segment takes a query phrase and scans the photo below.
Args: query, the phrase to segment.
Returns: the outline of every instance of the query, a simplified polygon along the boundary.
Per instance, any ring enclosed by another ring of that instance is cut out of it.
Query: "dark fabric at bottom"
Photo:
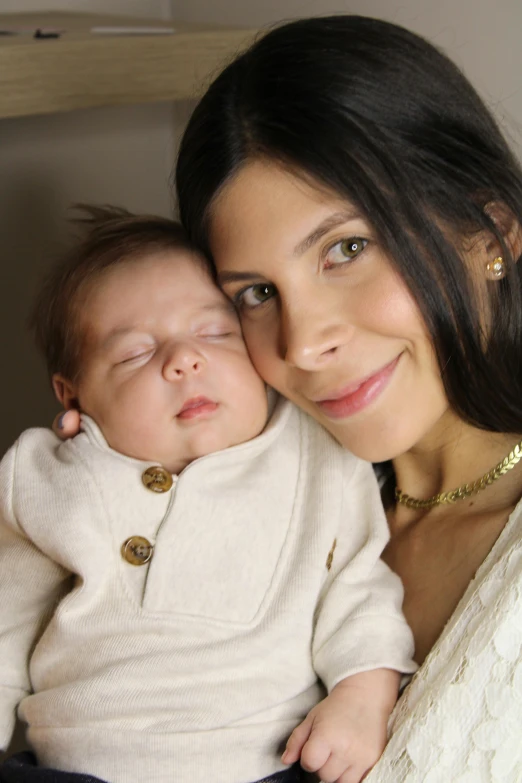
[[[304,783],[303,773],[300,765],[296,764],[295,765],[267,778],[264,778],[260,781],[255,782],[257,783]]]
[[[37,766],[36,760],[33,754],[29,752],[23,752],[15,755],[6,760],[0,767],[0,783],[103,783],[105,782],[90,775],[66,772]],[[301,769],[299,765],[295,765],[289,768],[256,783],[300,783],[304,780],[301,775]]]
[[[37,766],[36,760],[33,754],[29,752],[24,752],[15,755],[6,760],[0,767],[0,783],[105,783],[99,779],[90,775],[65,772]]]

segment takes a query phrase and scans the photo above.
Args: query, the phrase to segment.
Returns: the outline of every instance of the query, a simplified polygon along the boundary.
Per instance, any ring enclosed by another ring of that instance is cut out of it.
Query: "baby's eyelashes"
[[[199,335],[202,338],[206,340],[210,340],[217,339],[215,340],[224,339],[231,337],[239,336],[238,332],[225,331],[221,331],[223,332],[218,332]]]
[[[225,342],[229,340],[243,340],[239,325],[228,325],[209,327],[183,337],[156,341],[154,344],[137,346],[130,348],[126,346],[123,350],[119,350],[112,354],[111,360],[114,367],[129,367],[140,366],[146,363],[157,354],[160,356],[164,354],[168,355],[175,350],[183,350],[184,345],[196,347],[198,343]]]
[[[117,365],[126,365],[134,363],[139,363],[140,361],[144,361],[152,356],[155,352],[155,348],[150,348],[144,349],[134,352],[130,354],[126,354],[123,358],[119,358],[115,363]]]

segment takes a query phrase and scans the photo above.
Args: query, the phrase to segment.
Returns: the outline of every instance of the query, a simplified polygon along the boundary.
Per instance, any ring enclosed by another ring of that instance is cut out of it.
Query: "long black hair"
[[[522,271],[505,240],[506,227],[522,225],[522,171],[488,110],[459,69],[430,43],[403,28],[375,19],[349,15],[298,20],[272,30],[231,63],[213,82],[195,110],[182,139],[176,173],[180,217],[194,243],[210,257],[208,230],[214,197],[246,161],[258,158],[276,160],[302,177],[329,188],[352,203],[365,216],[415,298],[433,340],[450,406],[465,420],[481,428],[501,432],[522,432]],[[489,303],[486,316],[470,270],[463,260],[462,242],[484,230],[501,246],[507,274],[503,280],[488,283]]]

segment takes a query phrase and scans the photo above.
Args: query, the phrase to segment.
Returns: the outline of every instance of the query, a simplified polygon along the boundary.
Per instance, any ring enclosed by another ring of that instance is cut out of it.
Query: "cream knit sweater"
[[[322,696],[318,675],[328,690],[349,674],[381,666],[412,673],[412,635],[401,614],[401,582],[378,558],[389,536],[372,467],[340,448],[324,430],[290,404],[280,401],[266,430],[254,440],[197,460],[176,477],[171,491],[157,495],[144,487],[140,475],[151,465],[111,451],[94,421],[84,418],[84,433],[63,444],[48,429],[27,430],[2,460],[0,472],[0,747],[9,744],[17,705],[40,763],[61,769],[88,772],[112,783],[242,783],[269,775],[282,767],[278,756],[290,732]],[[155,545],[153,558],[147,566],[132,566],[121,557],[121,543],[134,534],[144,536]]]

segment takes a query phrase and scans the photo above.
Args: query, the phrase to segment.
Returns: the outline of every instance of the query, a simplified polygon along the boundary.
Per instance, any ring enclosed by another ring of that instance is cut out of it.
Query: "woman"
[[[522,503],[522,399],[522,296],[520,256],[522,252],[522,172],[484,105],[457,68],[431,45],[404,29],[373,19],[345,16],[297,21],[271,31],[218,75],[194,112],[182,142],[176,177],[181,217],[195,242],[214,260],[219,282],[238,308],[251,357],[264,379],[322,423],[342,444],[364,459],[385,464],[383,496],[392,533],[385,560],[401,575],[406,589],[405,612],[415,635],[419,671],[397,705],[389,746],[367,781],[518,782],[522,777]]]

